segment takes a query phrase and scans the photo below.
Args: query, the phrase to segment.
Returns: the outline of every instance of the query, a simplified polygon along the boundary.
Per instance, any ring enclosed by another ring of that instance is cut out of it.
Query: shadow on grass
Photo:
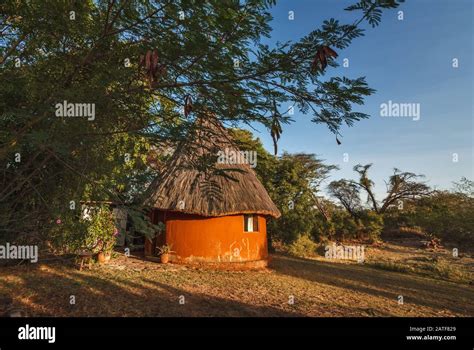
[[[360,264],[346,264],[305,259],[278,255],[272,261],[270,267],[278,273],[330,286],[347,289],[349,291],[363,293],[388,299],[392,302],[397,303],[399,294],[403,296],[405,304],[417,304],[440,310],[448,310],[455,313],[470,316],[474,316],[474,291],[471,286],[459,284],[403,273],[381,270]]]
[[[9,276],[15,275],[12,280],[5,280],[5,276],[0,271],[0,295],[8,296],[14,300],[15,306],[24,309],[29,316],[101,316],[184,317],[195,317],[218,316],[222,317],[253,316],[305,316],[297,313],[289,312],[270,306],[257,306],[229,299],[198,293],[194,293],[157,281],[144,278],[138,283],[127,278],[127,270],[115,275],[103,270],[99,276],[96,270],[79,272],[71,267],[55,264],[39,267],[29,267],[25,269],[16,269],[17,274],[10,271]],[[71,305],[70,300],[73,295],[76,303]],[[180,301],[182,296],[184,296],[184,305]],[[0,317],[2,313],[2,305],[0,305]]]
[[[173,270],[173,266],[161,267],[148,263],[145,270],[135,271],[132,264],[121,271],[110,267],[79,271],[70,266],[56,263],[38,266],[21,266],[0,270],[0,314],[5,311],[5,305],[1,305],[2,300],[13,300],[15,305],[25,309],[29,316],[205,316],[269,316],[286,316],[325,315],[334,308],[338,315],[393,315],[394,306],[398,309],[397,298],[403,294],[405,305],[399,307],[409,311],[412,305],[426,306],[435,311],[449,311],[458,315],[474,316],[474,293],[472,287],[408,274],[375,269],[365,265],[319,261],[275,255],[270,266],[272,272],[215,273],[190,270]],[[284,302],[289,291],[309,296],[301,300],[303,306],[292,310],[275,303]],[[255,287],[255,298],[263,297],[258,306],[241,300],[235,295],[252,294]],[[228,297],[212,289],[216,286],[224,293],[229,293]],[[338,300],[332,301],[328,287]],[[75,305],[69,304],[73,295],[75,299]],[[383,302],[390,303],[391,307],[383,307]],[[265,298],[266,294],[273,292],[273,296]],[[180,303],[180,296],[184,297],[184,304]],[[233,294],[234,286],[238,293]],[[314,291],[305,293],[313,287]]]

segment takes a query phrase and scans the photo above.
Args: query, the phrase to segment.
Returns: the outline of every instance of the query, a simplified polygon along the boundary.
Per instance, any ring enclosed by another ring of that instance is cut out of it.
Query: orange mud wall
[[[235,215],[219,217],[205,217],[178,213],[166,212],[165,216],[166,228],[166,243],[172,245],[171,249],[173,253],[171,259],[176,261],[187,262],[242,262],[262,260],[266,260],[268,256],[266,229],[266,217],[258,215],[258,232],[244,232],[244,215]]]

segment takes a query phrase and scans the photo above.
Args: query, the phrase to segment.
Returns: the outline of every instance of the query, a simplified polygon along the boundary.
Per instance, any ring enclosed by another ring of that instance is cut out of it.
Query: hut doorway
[[[155,232],[153,239],[145,238],[145,246],[144,250],[145,252],[145,256],[156,256],[158,252],[158,248],[166,244],[166,229],[159,232]],[[157,224],[161,223],[166,228],[166,212],[158,210],[152,210],[150,214],[150,218],[152,223]]]

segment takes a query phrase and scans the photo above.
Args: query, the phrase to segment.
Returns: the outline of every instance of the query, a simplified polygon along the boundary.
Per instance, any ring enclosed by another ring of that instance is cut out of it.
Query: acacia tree
[[[373,164],[361,165],[359,164],[354,167],[354,171],[358,173],[360,177],[358,182],[353,182],[354,185],[359,187],[364,190],[367,194],[367,202],[370,202],[374,211],[378,213],[379,211],[379,207],[373,191],[374,182],[368,178],[368,171]]]
[[[413,200],[428,195],[432,192],[427,184],[420,180],[425,176],[409,172],[403,172],[395,167],[393,174],[386,183],[387,194],[383,200],[379,203],[376,199],[373,189],[374,183],[368,176],[368,171],[373,164],[361,165],[359,164],[354,167],[354,171],[359,174],[359,180],[357,181],[343,179],[331,182],[329,188],[331,195],[338,199],[351,215],[355,214],[360,207],[361,209],[360,190],[364,190],[367,195],[367,202],[373,211],[379,214],[384,214],[390,207],[403,200]]]
[[[392,176],[390,176],[389,180],[386,184],[387,188],[387,195],[383,200],[379,212],[383,214],[390,206],[394,205],[397,201],[409,199],[415,199],[429,195],[431,191],[428,185],[419,180],[425,176],[419,175],[409,172],[403,172],[396,168],[395,168]]]
[[[373,93],[364,78],[324,77],[328,70],[337,66],[337,53],[349,46],[352,41],[364,34],[364,22],[374,27],[379,24],[383,10],[396,8],[401,1],[391,0],[380,1],[362,0],[345,9],[354,13],[354,21],[345,24],[331,18],[295,43],[280,43],[271,48],[260,41],[271,33],[269,8],[275,4],[273,0],[222,1],[175,0],[123,0],[68,2],[51,1],[25,2],[7,0],[1,3],[0,20],[0,145],[0,230],[5,233],[46,232],[60,218],[74,222],[81,199],[93,199],[123,201],[126,193],[137,190],[130,179],[146,171],[146,155],[150,148],[183,139],[197,114],[211,111],[224,121],[249,123],[258,122],[267,127],[276,141],[282,131],[281,125],[290,122],[287,110],[291,104],[304,113],[312,113],[314,123],[323,123],[337,136],[342,124],[350,125],[368,115],[353,110],[353,104],[362,104],[364,97]],[[59,117],[55,113],[55,106],[64,101],[95,106],[95,115],[92,119]]]
[[[330,194],[337,199],[338,199],[341,204],[354,219],[358,219],[358,214],[362,207],[360,197],[360,191],[358,186],[354,183],[350,181],[345,179],[340,179],[342,180],[333,181],[328,185],[328,189]]]

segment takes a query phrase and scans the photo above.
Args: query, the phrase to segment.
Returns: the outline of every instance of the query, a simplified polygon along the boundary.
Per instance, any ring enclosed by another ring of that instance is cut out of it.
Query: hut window
[[[258,216],[256,215],[244,215],[244,231],[247,232],[258,232]]]

